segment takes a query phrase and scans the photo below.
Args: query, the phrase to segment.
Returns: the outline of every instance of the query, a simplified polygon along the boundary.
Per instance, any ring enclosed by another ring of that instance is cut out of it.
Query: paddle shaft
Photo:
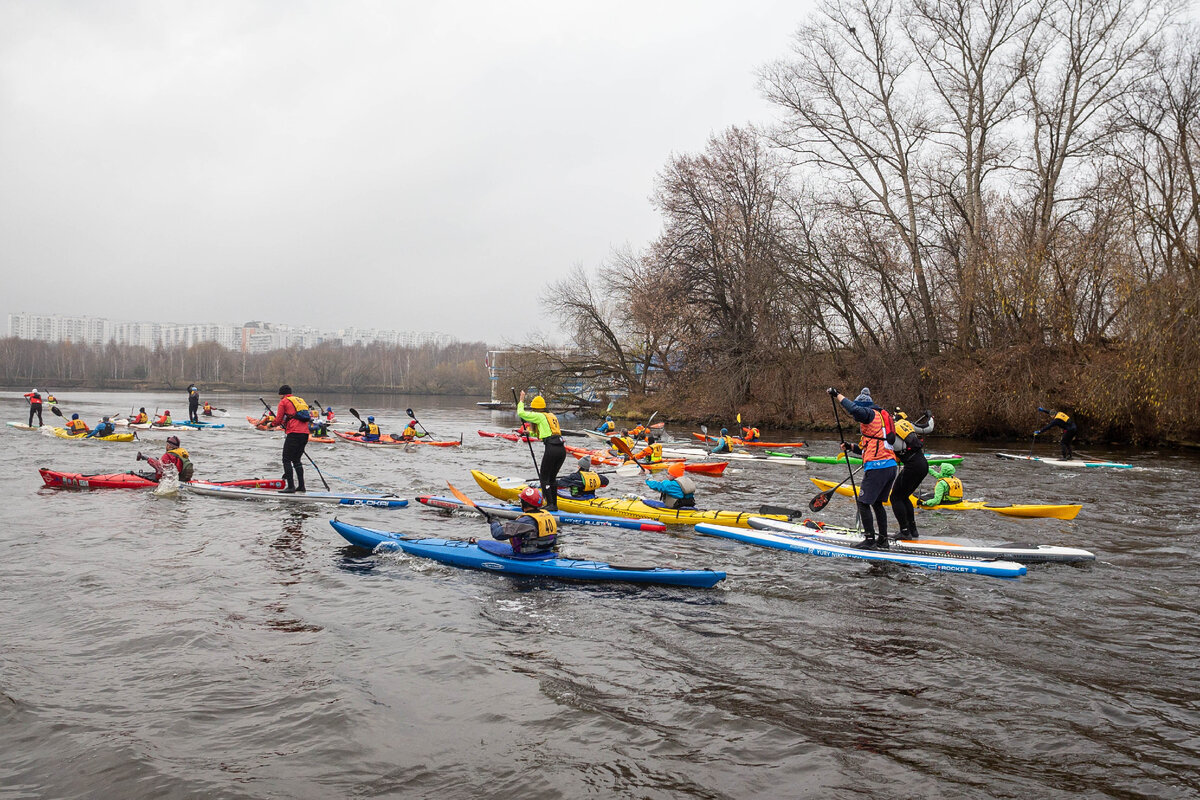
[[[407,415],[417,424],[426,435],[432,437],[433,435],[426,429],[424,425],[417,420],[412,409],[408,408],[406,411]]]
[[[538,482],[542,489],[543,497],[551,490],[540,477],[541,472],[541,468],[534,451],[532,447],[531,437],[525,437],[529,449],[535,470],[539,475]],[[514,398],[514,408],[519,407],[521,404],[514,386],[509,388]]]
[[[840,420],[839,406],[836,396],[831,396],[832,403],[840,441],[843,446],[843,452],[846,452],[846,444]],[[850,482],[856,498],[858,494],[854,481],[854,471],[847,457],[846,462],[848,469]]]

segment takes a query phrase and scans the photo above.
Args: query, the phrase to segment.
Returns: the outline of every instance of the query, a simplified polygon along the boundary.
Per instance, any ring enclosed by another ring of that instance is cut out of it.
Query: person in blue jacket
[[[720,429],[720,435],[713,440],[713,446],[708,450],[712,454],[716,454],[732,452],[734,442],[732,437],[729,436],[727,428]]]
[[[647,487],[660,493],[660,498],[665,508],[692,508],[696,507],[695,498],[696,485],[693,480],[685,475],[684,464],[675,461],[668,469],[668,479],[660,481],[648,479],[644,482]]]
[[[115,425],[107,415],[89,432],[85,438],[96,438],[111,435],[116,432]]]
[[[604,421],[596,428],[596,432],[611,434],[616,431],[616,426],[611,416],[606,416]]]

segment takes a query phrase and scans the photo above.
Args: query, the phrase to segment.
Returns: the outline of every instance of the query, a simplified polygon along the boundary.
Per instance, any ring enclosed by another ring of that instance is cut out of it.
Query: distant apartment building
[[[442,345],[450,343],[452,337],[437,333],[348,328],[332,331],[255,321],[240,325],[204,323],[188,324],[149,322],[116,322],[97,317],[19,313],[8,315],[8,336],[50,342],[70,342],[100,346],[109,342],[153,348],[158,347],[191,346],[204,342],[213,342],[233,351],[256,353],[295,347],[310,348],[328,342],[349,345],[385,344],[415,347],[427,344]]]

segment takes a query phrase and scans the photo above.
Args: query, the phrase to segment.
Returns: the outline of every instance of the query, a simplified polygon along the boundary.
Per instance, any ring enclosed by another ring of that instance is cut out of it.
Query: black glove
[[[147,460],[147,458],[143,453],[139,451],[136,455],[136,460],[139,461]]]
[[[826,391],[831,397],[835,397],[839,392],[833,387],[829,387]]]

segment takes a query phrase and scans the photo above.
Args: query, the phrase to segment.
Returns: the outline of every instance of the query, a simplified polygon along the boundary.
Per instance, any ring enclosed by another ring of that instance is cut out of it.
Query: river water
[[[479,517],[424,508],[335,510],[128,491],[69,491],[42,489],[38,466],[88,473],[134,470],[136,451],[162,453],[163,433],[130,444],[78,443],[3,426],[0,465],[0,797],[240,798],[417,797],[471,798],[1086,797],[1195,797],[1200,795],[1200,698],[1197,456],[1085,446],[1091,455],[1133,461],[1134,471],[1073,470],[994,459],[1000,445],[930,439],[929,450],[967,454],[960,471],[969,497],[1015,502],[1082,502],[1076,521],[1006,519],[989,513],[921,513],[922,534],[1083,546],[1099,556],[1088,566],[1036,566],[1012,581],[782,553],[676,530],[664,535],[607,528],[567,528],[562,550],[571,556],[724,569],[730,577],[713,590],[576,584],[464,571],[398,554],[370,555],[347,546],[327,522],[333,518],[448,539],[487,535]],[[310,445],[309,453],[328,476],[403,494],[445,493],[446,480],[481,500],[468,468],[519,476],[533,474],[528,447],[475,435],[512,425],[512,415],[478,410],[472,400],[420,397],[329,397],[321,402],[377,414],[387,431],[402,428],[407,406],[438,436],[464,434],[464,447],[381,452],[347,445]],[[183,433],[200,478],[277,476],[281,437],[252,430],[243,418],[262,410],[255,396],[208,397],[230,411],[227,430]],[[807,477],[841,478],[844,467],[734,464],[723,478],[699,478],[702,504],[748,510],[764,502],[802,507],[815,492]],[[72,393],[61,405],[90,422],[137,404],[186,412],[177,394]],[[3,419],[25,421],[25,401],[12,392],[0,394]],[[852,523],[853,505],[837,497],[821,518]],[[833,454],[830,437],[811,436],[812,450]],[[638,491],[635,478],[616,478],[615,493]]]

